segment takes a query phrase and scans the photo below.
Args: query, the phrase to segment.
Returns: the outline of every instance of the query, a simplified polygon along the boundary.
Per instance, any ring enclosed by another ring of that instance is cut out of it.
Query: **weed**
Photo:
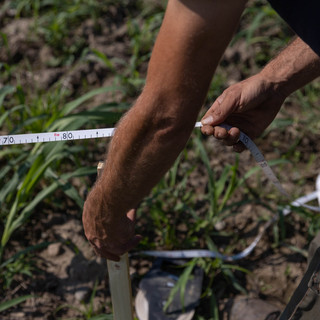
[[[20,304],[21,303],[33,297],[32,295],[27,295],[19,297],[13,299],[2,302],[0,302],[0,312],[6,311],[6,310],[10,309],[10,308]]]
[[[36,269],[34,265],[34,263],[32,259],[32,256],[28,255],[27,256],[23,255],[20,255],[19,257],[12,262],[11,263],[7,263],[4,269],[4,273],[0,277],[1,281],[0,282],[2,285],[3,289],[7,289],[10,288],[12,282],[15,276],[20,275],[29,276],[27,277],[32,277],[32,275]]]

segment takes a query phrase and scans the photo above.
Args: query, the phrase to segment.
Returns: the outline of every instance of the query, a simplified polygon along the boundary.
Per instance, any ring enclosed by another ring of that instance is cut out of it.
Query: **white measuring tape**
[[[51,142],[68,141],[86,139],[104,138],[113,136],[116,129],[114,128],[105,128],[101,129],[95,129],[40,133],[10,135],[0,136],[0,145],[9,145]],[[143,254],[157,257],[178,259],[185,258],[205,257],[212,258],[219,258],[225,261],[233,261],[242,259],[250,254],[257,245],[266,229],[278,219],[278,215],[276,215],[264,225],[261,232],[257,236],[253,242],[244,251],[232,256],[227,256],[220,253],[207,250],[187,250],[165,251],[145,251],[139,252],[136,254]],[[277,189],[280,193],[289,199],[292,199],[285,190],[269,165],[261,152],[252,140],[245,134],[241,131],[239,140],[245,145],[261,168],[266,176]],[[301,206],[320,213],[320,207],[306,205],[307,202],[318,198],[320,205],[320,176],[318,176],[317,183],[317,191],[297,199],[291,202],[291,206]],[[288,207],[283,210],[283,215],[287,215],[291,212],[290,207]],[[198,128],[202,127],[202,123],[197,121],[194,128]],[[228,130],[232,127],[225,124],[220,125]]]
[[[102,129],[76,130],[72,131],[49,132],[45,133],[40,133],[22,134],[14,135],[0,136],[0,145],[7,145],[26,144],[48,142],[52,142],[67,141],[87,139],[102,138],[114,136],[115,128],[104,128]]]

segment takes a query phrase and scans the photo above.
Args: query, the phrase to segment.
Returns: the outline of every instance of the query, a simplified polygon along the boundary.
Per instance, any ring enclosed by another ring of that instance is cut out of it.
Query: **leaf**
[[[190,278],[192,271],[196,264],[197,259],[192,259],[194,260],[190,261],[179,278],[175,285],[170,292],[168,299],[164,307],[164,311],[166,311],[169,306],[172,302],[175,296],[180,289],[180,300],[183,308],[184,310],[184,301],[185,291],[187,283]]]
[[[237,186],[237,179],[236,172],[237,174],[238,163],[234,166],[230,167],[230,171],[231,175],[227,190],[226,191],[220,206],[219,207],[218,212],[221,212],[225,205],[228,200],[229,200]]]
[[[3,86],[0,90],[0,108],[3,104],[3,102],[6,96],[7,95],[12,93],[15,92],[16,88],[12,86],[8,85],[7,86]],[[1,117],[0,119],[0,124],[1,122]]]
[[[0,270],[4,268],[4,267],[18,259],[19,257],[31,252],[34,251],[45,248],[51,244],[50,242],[43,242],[32,246],[30,246],[22,250],[15,254],[5,261],[0,265]]]
[[[10,134],[15,134],[21,130],[21,129],[25,128],[30,125],[42,119],[46,119],[48,116],[46,114],[43,114],[29,118],[28,119],[24,121],[19,123],[13,130],[11,130]]]
[[[0,127],[2,126],[4,122],[8,117],[10,114],[14,112],[25,108],[25,106],[23,105],[20,105],[16,106],[12,108],[11,109],[6,111],[1,115],[0,120]],[[1,103],[0,105],[1,107]]]
[[[18,297],[11,300],[0,303],[0,312],[2,312],[6,310],[23,302],[26,301],[26,300],[35,297],[32,295],[27,295],[19,297]]]
[[[7,237],[9,238],[13,232],[23,224],[28,218],[31,214],[34,209],[37,205],[51,194],[59,187],[64,186],[66,183],[62,181],[69,179],[73,177],[87,176],[87,175],[95,173],[97,169],[93,168],[85,167],[87,168],[80,168],[71,173],[64,174],[49,186],[44,189],[38,193],[28,205],[23,209],[19,215],[19,217],[12,222],[10,228],[8,228],[8,233]],[[69,193],[69,195],[74,196],[73,200],[82,208],[83,201],[78,194],[75,197],[74,194]],[[76,193],[75,189],[74,190]]]
[[[210,205],[210,210],[207,218],[208,220],[212,220],[213,216],[217,213],[217,200],[216,189],[214,173],[211,167],[209,158],[207,153],[199,137],[195,137],[195,143],[199,151],[201,159],[203,162],[206,168],[208,176],[208,190]]]
[[[61,111],[61,116],[64,116],[70,113],[76,108],[86,101],[95,96],[99,94],[100,94],[112,91],[120,90],[120,88],[115,86],[111,86],[109,87],[105,87],[91,90],[91,91],[76,99],[66,104],[64,108]]]
[[[226,183],[228,179],[229,174],[232,166],[228,165],[226,166],[225,166],[221,175],[218,182],[217,181],[217,186],[216,190],[217,198],[219,198],[225,188]]]
[[[222,271],[224,275],[232,284],[234,288],[245,295],[247,295],[247,293],[246,289],[242,286],[241,285],[236,278],[233,273],[229,268],[224,268],[224,266],[222,266]]]
[[[115,72],[116,71],[114,66],[111,60],[103,53],[102,52],[95,49],[90,50],[95,54],[96,57],[100,60],[113,72]]]

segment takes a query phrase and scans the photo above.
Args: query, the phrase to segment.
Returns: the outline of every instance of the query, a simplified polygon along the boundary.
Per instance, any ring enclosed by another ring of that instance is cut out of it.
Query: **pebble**
[[[24,312],[15,312],[10,314],[10,319],[24,319],[26,315],[25,314]]]
[[[232,320],[244,320],[242,319],[251,320],[264,320],[270,313],[275,312],[279,310],[276,306],[266,301],[258,299],[252,298],[248,298],[242,297],[244,298],[239,298],[233,301],[233,303],[230,314],[229,319]]]
[[[62,251],[62,244],[60,243],[54,243],[50,245],[49,245],[47,249],[48,255],[52,257],[55,257],[59,255]]]
[[[82,288],[77,290],[75,293],[75,299],[80,302],[86,300],[87,296],[88,297],[90,289],[86,287],[87,288],[83,288],[82,286]]]
[[[226,225],[227,224],[223,221],[218,221],[214,226],[217,231],[221,231],[225,229]]]

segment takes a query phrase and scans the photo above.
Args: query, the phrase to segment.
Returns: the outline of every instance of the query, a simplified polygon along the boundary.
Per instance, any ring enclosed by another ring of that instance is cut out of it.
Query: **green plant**
[[[29,276],[27,277],[32,277],[32,273],[34,272],[36,268],[35,269],[34,263],[31,256],[20,255],[18,258],[11,262],[6,264],[5,267],[1,268],[0,269],[3,269],[3,272],[0,278],[4,289],[8,289],[10,286],[15,276],[19,274],[22,275]]]
[[[29,299],[35,297],[31,295],[26,295],[24,296],[18,297],[13,299],[2,302],[0,302],[0,312],[6,311],[7,310]]]
[[[240,267],[236,265],[232,265],[225,263],[220,259],[213,259],[195,258],[180,267],[184,268],[178,280],[175,285],[172,289],[166,302],[164,306],[164,312],[169,307],[173,300],[175,295],[179,293],[180,297],[181,305],[184,306],[185,289],[188,281],[192,276],[192,272],[195,267],[196,266],[200,267],[204,272],[206,279],[206,288],[204,288],[201,298],[209,298],[211,302],[212,306],[211,311],[212,309],[212,319],[219,319],[218,312],[218,306],[215,297],[215,292],[217,291],[213,286],[213,282],[218,274],[221,273],[225,278],[227,283],[231,284],[236,290],[246,295],[246,290],[238,281],[234,275],[234,271],[237,270],[241,272],[248,273],[249,271],[244,268]]]
[[[200,225],[206,230],[211,230],[214,225],[222,219],[222,213],[225,209],[227,203],[235,192],[254,171],[250,171],[244,178],[240,179],[237,177],[238,159],[235,165],[228,164],[224,167],[222,172],[219,177],[215,174],[215,170],[212,168],[208,154],[201,140],[197,136],[194,140],[195,146],[197,149],[200,158],[206,169],[207,174],[208,178],[208,192],[206,196],[207,201],[210,203],[209,208],[206,215]],[[236,206],[239,204],[235,203],[234,205]],[[229,210],[232,208],[228,208]]]
[[[187,185],[188,179],[194,167],[189,168],[185,170],[181,168],[183,156],[188,156],[185,150],[177,159],[172,167],[168,172],[154,188],[148,197],[142,202],[138,211],[138,215],[142,217],[145,216],[151,221],[145,225],[150,226],[150,232],[160,241],[156,243],[154,241],[148,242],[147,246],[160,246],[168,249],[172,249],[177,247],[182,248],[189,248],[193,243],[193,235],[186,238],[177,229],[178,224],[183,224],[187,226],[189,213],[194,210],[192,208],[195,200],[195,196],[192,190],[187,190]],[[144,233],[149,234],[148,227]]]
[[[44,144],[40,143],[19,147],[4,147],[0,149],[0,157],[7,160],[1,172],[0,177],[4,182],[0,190],[1,217],[4,225],[0,248],[0,263],[3,256],[4,249],[14,231],[27,222],[37,205],[46,199],[59,188],[82,208],[83,201],[75,187],[70,183],[71,179],[78,177],[85,177],[96,172],[94,167],[83,167],[78,158],[85,150],[85,145],[76,144],[69,146],[65,140],[54,144]],[[52,132],[74,130],[86,125],[95,126],[102,122],[111,125],[118,120],[127,105],[123,104],[118,105],[113,103],[100,105],[87,111],[74,113],[75,109],[83,103],[98,94],[116,89],[112,87],[95,89],[77,99],[62,105],[57,104],[57,99],[49,100],[55,105],[47,104],[42,100],[37,100],[35,104],[26,105],[24,93],[21,88],[6,87],[0,96],[0,100],[4,101],[5,95],[15,92],[20,104],[6,111],[0,119],[0,123],[12,133],[18,133],[22,130],[31,130]],[[64,167],[66,172],[61,171]]]
[[[54,50],[55,58],[51,63],[58,65],[70,65],[85,52],[87,45],[85,38],[75,35],[75,29],[80,26],[83,20],[91,18],[95,23],[102,12],[107,12],[108,7],[105,3],[98,0],[91,0],[87,1],[81,0],[70,0],[66,1],[52,0],[43,1],[35,0],[27,0],[17,1],[15,0],[10,2],[10,7],[16,11],[16,17],[25,16],[31,16],[34,20],[34,24],[33,29],[38,36],[44,39],[45,43],[49,45]]]
[[[112,320],[113,316],[110,314],[101,314],[103,307],[99,308],[99,310],[95,310],[93,302],[97,292],[97,280],[95,283],[89,299],[88,304],[83,301],[82,302],[82,307],[75,307],[71,305],[66,304],[62,305],[55,310],[55,314],[57,314],[60,310],[65,309],[72,309],[77,312],[81,315],[81,319],[89,320]],[[78,316],[77,319],[79,319]]]
[[[174,297],[179,291],[181,304],[182,305],[184,310],[184,303],[185,291],[188,280],[192,277],[192,272],[195,266],[197,261],[196,259],[192,259],[185,267],[183,272],[180,276],[177,282],[174,287],[173,287],[165,304],[163,308],[165,312],[169,306],[172,302],[174,298]]]
[[[33,276],[31,271],[35,270],[34,264],[31,255],[33,252],[47,247],[49,244],[48,242],[44,242],[33,246],[30,246],[18,252],[5,261],[0,265],[0,282],[4,290],[9,288],[12,281],[13,281],[15,274],[23,274],[29,276]]]

